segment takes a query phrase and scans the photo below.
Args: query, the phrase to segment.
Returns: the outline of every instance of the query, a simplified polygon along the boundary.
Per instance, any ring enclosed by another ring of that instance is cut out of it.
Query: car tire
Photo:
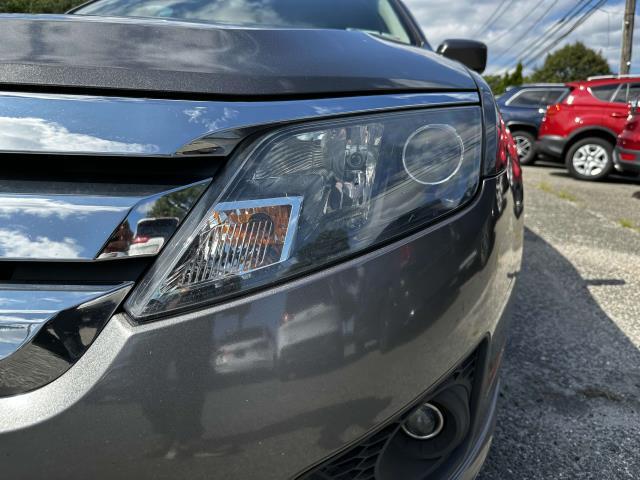
[[[568,151],[565,158],[567,168],[570,174],[576,179],[590,181],[595,181],[603,179],[609,175],[613,168],[613,145],[608,141],[601,138],[591,137],[577,141]]]
[[[530,165],[534,164],[537,158],[537,155],[535,147],[535,136],[529,132],[523,131],[516,131],[512,133],[517,148],[520,164],[525,165]]]

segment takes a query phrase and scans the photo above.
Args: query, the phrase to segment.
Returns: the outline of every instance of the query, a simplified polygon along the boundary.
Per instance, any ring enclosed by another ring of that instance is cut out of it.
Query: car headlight
[[[126,307],[134,317],[142,318],[202,305],[327,265],[418,229],[460,206],[472,198],[479,184],[482,152],[481,112],[479,107],[469,106],[361,116],[285,127],[260,139],[229,162],[224,174],[214,182],[128,301]]]

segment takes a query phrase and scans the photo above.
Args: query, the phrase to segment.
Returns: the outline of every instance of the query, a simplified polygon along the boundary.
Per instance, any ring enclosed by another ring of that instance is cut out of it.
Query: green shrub
[[[84,2],[76,0],[0,0],[0,13],[62,13]]]

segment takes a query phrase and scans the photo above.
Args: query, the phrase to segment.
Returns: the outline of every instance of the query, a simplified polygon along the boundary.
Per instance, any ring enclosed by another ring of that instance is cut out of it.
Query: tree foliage
[[[75,6],[76,6],[84,2],[81,0],[0,0],[0,13],[63,13]]]
[[[485,79],[496,95],[502,94],[509,86],[516,86],[526,83],[564,83],[575,80],[583,80],[590,76],[601,75],[607,75],[611,73],[608,63],[601,53],[587,47],[580,41],[560,49],[547,56],[543,65],[533,70],[532,74],[524,78],[522,72],[523,68],[520,62],[513,72],[507,72],[502,75],[486,75]]]
[[[612,74],[607,61],[601,53],[587,47],[581,42],[577,42],[560,49],[547,56],[543,65],[539,68],[535,69],[529,79],[532,82],[558,82],[563,83],[576,80],[583,80],[590,76]]]
[[[513,72],[506,72],[502,75],[488,75],[484,77],[495,95],[502,94],[508,87],[521,85],[524,81],[523,74],[523,67],[521,63],[518,64]]]

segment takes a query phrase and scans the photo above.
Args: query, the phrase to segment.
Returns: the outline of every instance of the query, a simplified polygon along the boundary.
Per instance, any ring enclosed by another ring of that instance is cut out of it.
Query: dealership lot
[[[549,164],[525,168],[526,200],[526,237],[524,258],[515,299],[515,314],[504,364],[497,428],[492,449],[480,479],[512,479],[638,478],[640,459],[637,450],[640,433],[640,303],[640,179],[617,177],[603,183],[579,182],[570,178],[561,167]]]

